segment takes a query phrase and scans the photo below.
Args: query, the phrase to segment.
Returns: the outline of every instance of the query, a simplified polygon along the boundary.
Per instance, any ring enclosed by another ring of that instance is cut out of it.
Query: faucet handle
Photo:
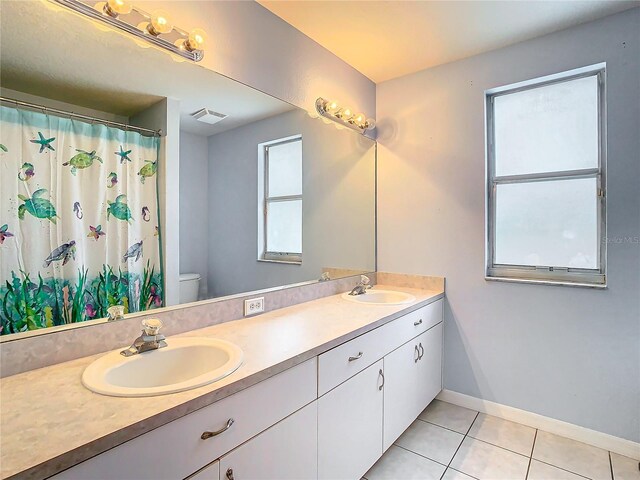
[[[160,330],[163,326],[162,320],[150,318],[152,319],[146,319],[142,321],[142,325],[144,330],[144,333],[149,336],[157,336]]]
[[[361,275],[360,277],[360,281],[363,286],[366,286],[370,284],[370,280],[368,276],[364,275]]]
[[[107,309],[108,319],[110,321],[119,320],[124,318],[124,306],[122,305],[112,305]]]

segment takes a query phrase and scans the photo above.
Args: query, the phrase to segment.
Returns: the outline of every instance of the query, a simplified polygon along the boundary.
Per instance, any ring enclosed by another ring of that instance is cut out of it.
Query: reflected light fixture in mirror
[[[337,101],[333,100],[326,100],[320,97],[316,101],[316,109],[321,116],[328,118],[342,125],[350,128],[364,134],[365,131],[369,131],[374,129],[376,124],[374,118],[366,118],[365,114],[363,113],[354,114],[352,110],[348,107],[341,107]]]
[[[193,29],[190,33],[173,25],[167,12],[159,10],[150,14],[124,0],[110,0],[93,5],[81,0],[51,0],[83,15],[124,31],[142,39],[152,44],[195,62],[202,60],[204,53],[204,46],[206,39],[206,33],[200,28]]]

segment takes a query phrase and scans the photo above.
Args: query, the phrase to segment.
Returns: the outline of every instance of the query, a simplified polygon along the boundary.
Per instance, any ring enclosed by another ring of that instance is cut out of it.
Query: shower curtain
[[[32,111],[0,106],[0,303],[1,335],[107,317],[107,307],[122,304],[128,313],[161,306],[163,302],[157,178],[159,138],[144,136],[138,133]]]

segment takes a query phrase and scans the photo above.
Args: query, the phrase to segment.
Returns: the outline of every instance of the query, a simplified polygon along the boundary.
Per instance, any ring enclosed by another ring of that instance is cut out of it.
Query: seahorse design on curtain
[[[124,305],[128,313],[162,306],[163,302],[157,178],[159,139],[132,132],[31,111],[0,106],[0,334],[7,334],[106,317],[109,305]]]

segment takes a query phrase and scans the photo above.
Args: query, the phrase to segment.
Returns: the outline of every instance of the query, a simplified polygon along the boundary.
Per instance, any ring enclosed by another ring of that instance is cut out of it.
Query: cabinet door
[[[220,459],[220,480],[308,480],[317,479],[317,404],[315,401],[234,450]]]
[[[421,359],[417,362],[418,368],[418,388],[417,397],[419,414],[436,396],[441,391],[442,385],[442,353],[443,331],[443,323],[440,323],[418,337],[418,341],[421,354]]]
[[[380,360],[318,399],[318,479],[323,480],[350,480],[359,479],[378,459],[382,453],[383,382],[384,378],[382,373],[383,361]]]
[[[419,346],[418,336],[384,357],[385,386],[384,391],[384,442],[383,447],[385,452],[416,418],[420,412],[418,398],[417,400],[419,379],[418,368]]]

